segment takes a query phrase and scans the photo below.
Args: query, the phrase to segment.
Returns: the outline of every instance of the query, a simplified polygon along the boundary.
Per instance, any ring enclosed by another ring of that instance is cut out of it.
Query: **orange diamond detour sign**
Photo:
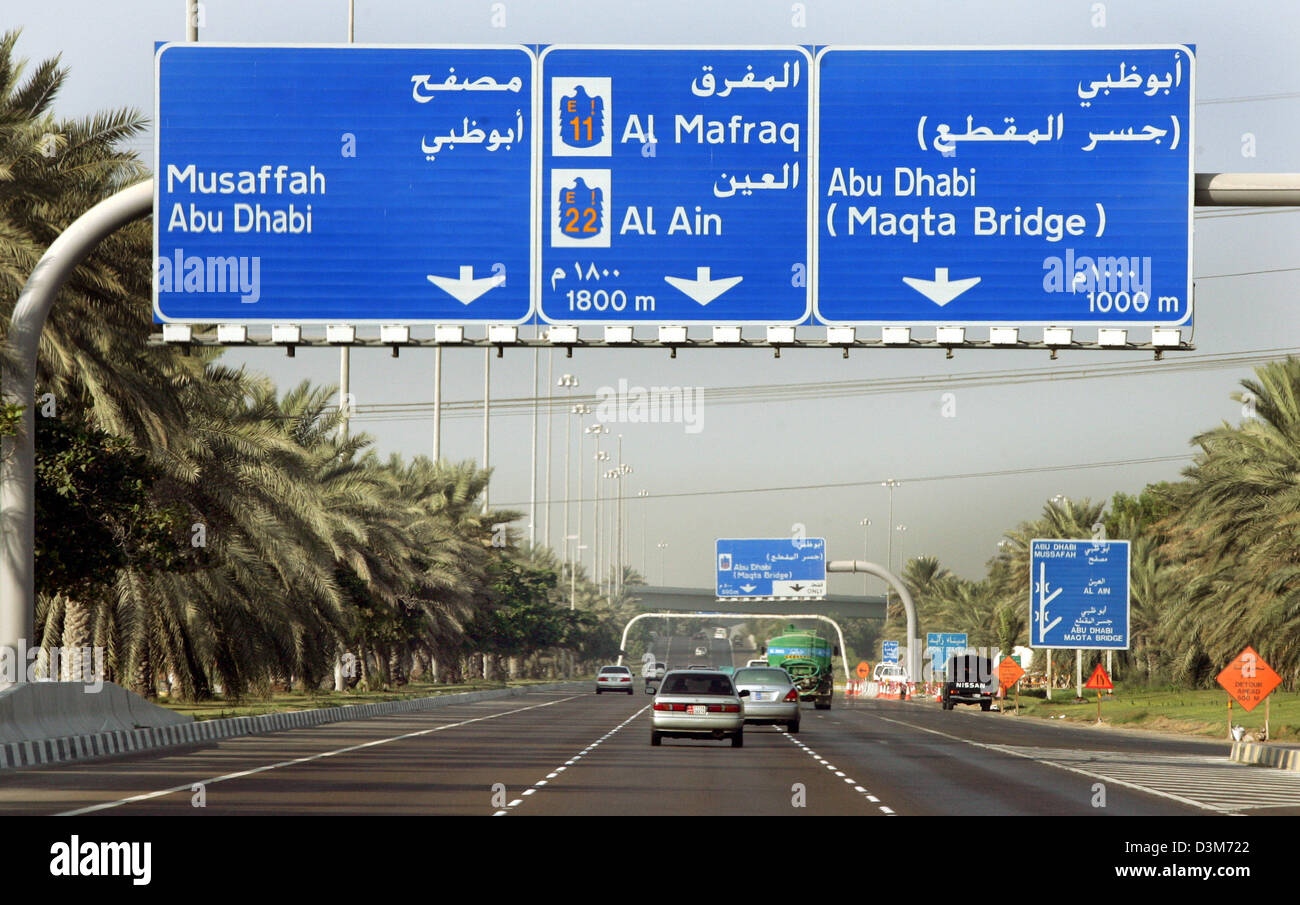
[[[1281,677],[1248,645],[1217,677],[1217,681],[1245,710],[1250,711],[1269,695],[1281,681]]]
[[[1000,683],[1005,688],[1011,688],[1026,673],[1023,669],[1015,660],[1010,657],[1005,657],[999,664],[997,670]]]

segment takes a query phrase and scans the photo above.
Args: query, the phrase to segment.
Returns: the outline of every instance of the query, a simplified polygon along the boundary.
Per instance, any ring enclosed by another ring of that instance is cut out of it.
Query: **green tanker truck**
[[[784,634],[769,640],[765,649],[768,666],[784,668],[790,675],[802,701],[812,701],[818,710],[830,709],[833,693],[832,655],[836,652],[830,642],[813,631],[801,630],[791,624]]]

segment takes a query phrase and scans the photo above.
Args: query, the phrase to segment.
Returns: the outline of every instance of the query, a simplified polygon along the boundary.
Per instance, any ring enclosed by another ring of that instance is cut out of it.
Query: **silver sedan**
[[[731,739],[732,747],[742,747],[746,705],[742,699],[748,696],[748,692],[738,692],[727,674],[716,671],[692,670],[670,672],[665,676],[653,702],[652,710],[651,745],[660,746],[662,738]]]
[[[791,733],[798,733],[800,724],[800,713],[798,692],[793,685],[789,675],[784,669],[772,667],[746,667],[736,670],[733,680],[738,691],[749,691],[745,705],[745,722],[756,724],[785,724]]]

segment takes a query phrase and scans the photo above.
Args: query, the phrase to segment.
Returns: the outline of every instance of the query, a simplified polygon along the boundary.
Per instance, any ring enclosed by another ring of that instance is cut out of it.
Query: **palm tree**
[[[174,349],[146,345],[152,322],[150,306],[152,237],[148,223],[136,222],[110,235],[73,273],[52,310],[42,335],[37,376],[39,392],[50,393],[60,409],[83,407],[88,425],[146,444],[165,445],[173,426],[182,417],[177,383],[193,379],[202,370],[203,356],[187,359]],[[120,144],[145,129],[145,119],[133,110],[115,110],[76,120],[57,120],[50,110],[68,74],[56,58],[39,63],[24,80],[28,64],[14,56],[19,33],[12,31],[0,36],[0,318],[7,320],[26,280],[48,246],[70,223],[95,204],[148,174],[142,163]]]
[[[1249,643],[1278,671],[1290,689],[1300,682],[1300,486],[1294,477],[1300,472],[1300,361],[1292,358],[1257,368],[1255,378],[1241,381],[1246,392],[1232,396],[1243,403],[1249,393],[1257,415],[1236,426],[1225,424],[1192,439],[1200,449],[1193,465],[1183,472],[1188,480],[1177,489],[1167,552],[1175,567],[1171,582],[1178,590],[1159,632],[1166,652],[1176,652],[1173,664],[1176,677],[1205,684]]]

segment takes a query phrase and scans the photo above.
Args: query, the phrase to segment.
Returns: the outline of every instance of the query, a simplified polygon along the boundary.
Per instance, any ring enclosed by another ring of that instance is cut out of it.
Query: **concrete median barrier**
[[[431,709],[462,703],[513,697],[539,691],[587,691],[591,682],[563,682],[520,686],[353,705],[211,720],[199,722],[149,703],[140,696],[107,682],[99,693],[87,694],[78,683],[31,683],[0,691],[0,769],[88,760],[176,746],[205,745],[218,740]],[[67,691],[20,691],[25,689],[49,689],[67,685]],[[74,701],[72,691],[84,698],[103,701]],[[116,697],[103,698],[111,687]]]

